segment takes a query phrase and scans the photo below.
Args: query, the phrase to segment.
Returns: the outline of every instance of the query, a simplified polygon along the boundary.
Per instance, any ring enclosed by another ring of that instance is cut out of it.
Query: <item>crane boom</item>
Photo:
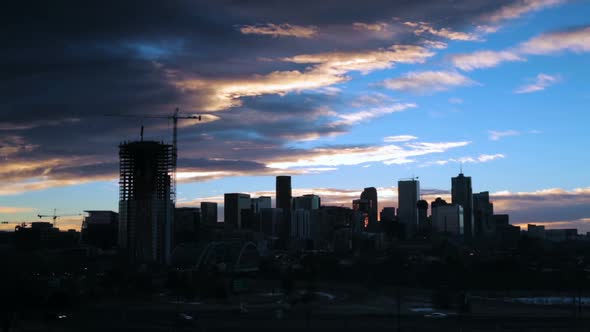
[[[202,120],[202,115],[189,115],[183,116],[179,115],[179,108],[175,108],[174,114],[170,116],[152,116],[146,115],[147,116],[124,115],[105,115],[107,116],[130,117],[138,118],[142,118],[165,119],[172,120],[173,124],[172,151],[172,170],[171,197],[173,202],[176,203],[176,176],[177,166],[178,150],[177,146],[178,128],[178,119],[192,119],[200,121]],[[143,141],[143,128],[142,126],[141,136]]]

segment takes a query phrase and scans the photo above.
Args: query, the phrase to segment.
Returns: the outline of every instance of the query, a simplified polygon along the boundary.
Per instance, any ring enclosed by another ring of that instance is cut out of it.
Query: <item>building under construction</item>
[[[173,191],[171,184],[174,169],[173,146],[154,141],[140,141],[120,144],[120,168],[119,227],[119,246],[127,252],[132,263],[159,263],[163,264],[168,263],[172,244],[174,206],[173,199]]]

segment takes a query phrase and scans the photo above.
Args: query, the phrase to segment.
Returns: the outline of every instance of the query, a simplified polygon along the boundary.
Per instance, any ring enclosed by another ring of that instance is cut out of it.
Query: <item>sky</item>
[[[397,180],[419,176],[423,198],[448,197],[452,178],[461,171],[472,178],[474,192],[489,191],[497,213],[508,213],[512,224],[532,223],[590,231],[589,116],[590,90],[590,2],[557,0],[372,1],[332,0],[269,1],[146,1],[139,5],[123,1],[80,2],[68,0],[58,2],[14,3],[0,13],[0,33],[3,43],[0,64],[0,222],[36,221],[36,214],[78,214],[85,210],[118,210],[118,144],[139,139],[140,127],[145,125],[145,139],[171,142],[171,121],[154,117],[172,115],[177,106],[183,115],[202,115],[202,121],[179,120],[178,206],[198,206],[199,201],[223,201],[223,193],[240,192],[274,197],[275,175],[291,175],[294,195],[319,193],[323,204],[349,206],[365,187],[378,187],[380,208],[397,205]],[[60,218],[59,228],[79,228],[82,216]],[[2,224],[3,229],[12,229],[15,224]]]

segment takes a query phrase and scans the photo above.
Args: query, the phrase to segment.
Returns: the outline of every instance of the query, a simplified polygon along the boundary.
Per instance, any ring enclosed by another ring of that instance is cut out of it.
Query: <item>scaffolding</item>
[[[149,199],[166,200],[174,200],[173,193],[171,189],[171,178],[174,166],[173,147],[170,145],[154,141],[142,141],[138,142],[125,142],[120,145],[120,176],[119,181],[120,191],[119,200],[123,201]]]

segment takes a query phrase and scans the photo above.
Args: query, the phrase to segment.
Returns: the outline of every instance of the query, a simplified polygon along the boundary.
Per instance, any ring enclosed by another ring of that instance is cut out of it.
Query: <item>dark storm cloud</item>
[[[295,63],[284,58],[331,51],[348,52],[386,51],[394,44],[418,44],[421,39],[400,25],[391,40],[369,36],[353,29],[354,22],[385,22],[395,25],[397,21],[425,21],[437,26],[460,29],[505,6],[519,4],[523,1],[455,1],[450,3],[437,1],[339,1],[150,1],[136,2],[107,0],[82,2],[66,0],[34,2],[16,1],[4,7],[0,14],[0,37],[4,46],[0,56],[0,135],[18,137],[18,141],[6,141],[0,148],[1,178],[13,181],[30,179],[58,180],[56,186],[71,181],[116,176],[117,146],[123,140],[137,139],[140,125],[146,125],[146,138],[169,141],[171,129],[166,119],[115,118],[104,115],[169,115],[177,105],[188,113],[199,112],[210,98],[233,82],[248,83],[266,79],[268,84],[312,74],[315,79],[325,78],[324,72],[308,63]],[[296,153],[307,154],[311,152],[284,147],[295,140],[335,135],[346,132],[350,126],[330,122],[328,106],[337,108],[342,101],[341,97],[322,95],[288,95],[293,90],[279,91],[261,89],[255,93],[243,93],[224,101],[242,105],[215,114],[217,121],[181,128],[181,149],[187,158],[182,161],[190,169],[248,172],[268,171],[263,162]],[[318,32],[313,38],[281,37],[241,34],[240,26],[270,23],[315,26]],[[324,87],[347,80],[344,76],[351,69],[342,69],[317,87]],[[183,89],[178,83],[189,84],[204,84],[198,89]],[[264,99],[257,96],[272,96],[279,93],[286,97]],[[415,52],[426,58],[424,49]],[[211,162],[212,157],[225,162]],[[45,188],[40,185],[26,188]]]

